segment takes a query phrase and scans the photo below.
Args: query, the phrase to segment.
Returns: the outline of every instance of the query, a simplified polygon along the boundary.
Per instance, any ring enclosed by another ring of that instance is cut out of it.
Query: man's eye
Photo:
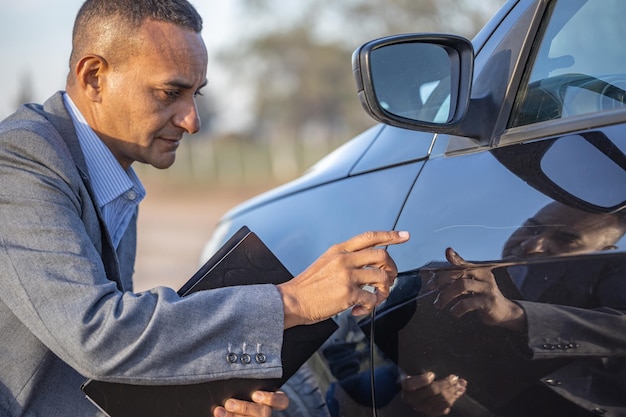
[[[164,95],[168,98],[172,99],[177,98],[180,94],[181,93],[177,90],[164,90]]]
[[[566,247],[570,249],[576,249],[582,246],[582,242],[577,237],[571,236],[564,236],[560,235],[555,237],[555,240],[557,240],[561,246]]]

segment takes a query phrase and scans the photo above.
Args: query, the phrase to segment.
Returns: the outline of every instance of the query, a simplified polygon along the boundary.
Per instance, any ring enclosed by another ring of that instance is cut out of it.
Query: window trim
[[[498,146],[504,146],[509,144],[522,142],[581,131],[614,125],[624,124],[626,120],[626,108],[589,113],[582,115],[551,120],[510,128],[505,131],[501,137]]]

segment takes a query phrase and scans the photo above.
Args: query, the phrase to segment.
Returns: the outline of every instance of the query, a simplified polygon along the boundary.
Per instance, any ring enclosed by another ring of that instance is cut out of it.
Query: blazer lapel
[[[73,122],[65,106],[62,96],[62,92],[58,92],[44,103],[44,110],[49,121],[59,133],[66,144],[71,154],[82,179],[91,198],[92,203],[95,208],[99,220],[102,242],[102,260],[109,279],[115,281],[120,290],[124,290],[120,274],[119,263],[118,258],[107,229],[101,212],[96,201],[94,192],[89,178],[87,166],[84,157],[76,132]]]

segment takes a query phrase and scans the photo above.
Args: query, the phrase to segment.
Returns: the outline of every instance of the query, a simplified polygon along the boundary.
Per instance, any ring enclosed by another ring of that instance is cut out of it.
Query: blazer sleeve
[[[172,384],[202,382],[233,377],[274,378],[282,374],[280,357],[283,331],[283,304],[274,285],[235,287],[199,292],[181,299],[173,289],[161,287],[138,294],[120,291],[115,283],[107,278],[99,252],[99,239],[95,238],[94,207],[79,174],[61,139],[48,129],[20,129],[0,133],[0,297],[18,319],[14,331],[30,331],[47,348],[84,376],[105,381],[141,384]],[[261,352],[268,359],[263,363],[231,363],[226,359],[229,352],[240,354],[245,351],[251,354]]]
[[[521,301],[517,301],[525,311],[528,325],[528,345],[533,359],[543,359],[564,357],[599,357],[626,356],[626,317],[622,311],[607,307],[587,309],[544,303]]]
[[[562,279],[575,281],[581,291],[587,292],[588,308],[577,307],[541,302],[518,301],[526,313],[528,328],[528,345],[534,358],[573,357],[577,356],[594,357],[605,357],[626,356],[626,264],[622,254],[616,254],[610,261],[600,260],[588,263],[588,267],[566,274]],[[573,277],[576,273],[579,277]]]

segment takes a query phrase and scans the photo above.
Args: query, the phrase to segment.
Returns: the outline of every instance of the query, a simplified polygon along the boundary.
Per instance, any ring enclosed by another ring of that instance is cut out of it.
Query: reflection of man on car
[[[372,375],[370,370],[360,371],[358,355],[370,355],[369,351],[359,352],[356,348],[355,336],[345,338],[353,342],[338,343],[331,340],[321,351],[328,362],[332,373],[337,381],[330,384],[326,397],[329,412],[332,417],[347,415],[360,415],[372,406],[372,392],[371,381],[375,380],[377,405],[390,409],[393,416],[406,415],[417,415],[421,417],[433,417],[447,415],[456,401],[464,395],[467,384],[466,380],[456,375],[437,375],[433,372],[426,372],[422,374],[406,375],[394,366],[385,366],[377,367]],[[359,328],[351,316],[344,314],[339,317],[343,322],[340,328],[353,330]],[[363,335],[360,331],[353,333]]]
[[[568,364],[541,379],[539,383],[520,395],[502,413],[507,416],[560,416],[625,415],[626,411],[626,294],[626,262],[622,253],[612,257],[590,257],[577,261],[552,259],[548,262],[530,262],[526,265],[510,267],[509,273],[520,290],[524,300],[511,300],[505,297],[498,287],[491,268],[467,262],[449,247],[446,253],[448,261],[462,269],[458,271],[436,273],[428,282],[429,289],[440,291],[435,303],[436,307],[448,310],[457,318],[473,311],[484,324],[508,329],[519,336],[519,351],[529,359],[572,359]],[[626,214],[591,214],[554,202],[543,208],[512,235],[504,245],[503,258],[511,260],[579,254],[614,249],[616,243],[626,232]]]
[[[545,206],[533,217],[527,220],[525,224],[514,232],[505,243],[502,253],[503,259],[526,258],[532,256],[545,256],[572,255],[610,249],[615,249],[615,244],[625,232],[624,215],[604,215],[587,213],[564,205],[558,202],[554,202]]]

